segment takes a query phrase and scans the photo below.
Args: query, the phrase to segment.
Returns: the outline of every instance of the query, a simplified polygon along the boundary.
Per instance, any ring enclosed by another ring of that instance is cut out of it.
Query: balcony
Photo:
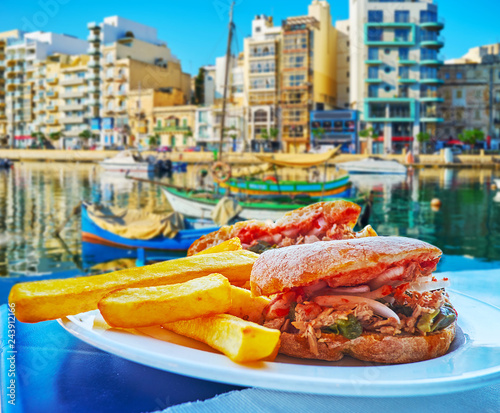
[[[46,124],[49,125],[57,125],[59,124],[59,120],[54,118],[49,118],[46,120]]]
[[[60,118],[60,123],[65,124],[75,124],[73,123],[79,124],[84,123],[84,117],[82,116],[64,116]]]
[[[44,105],[38,105],[34,110],[34,112],[39,113],[45,113],[46,111],[46,109]]]
[[[33,99],[36,102],[44,101],[45,99],[44,95],[42,94],[37,94],[39,95],[35,95]]]
[[[378,78],[366,78],[365,81],[367,83],[382,83],[382,79]]]
[[[100,36],[100,34],[96,33],[91,33],[87,38],[87,40],[91,43],[99,43],[101,41]]]
[[[87,103],[89,107],[90,106],[99,106],[100,104],[100,103],[99,99],[89,99]]]
[[[67,105],[62,105],[60,106],[60,110],[64,112],[69,111],[82,111],[86,109],[86,106],[83,104],[65,104]]]
[[[49,77],[51,78],[46,78],[46,83],[52,85],[56,85],[59,81],[60,80],[56,77]]]
[[[398,83],[406,84],[410,84],[417,83],[417,80],[412,78],[405,78],[401,77],[399,78],[398,79]]]
[[[91,72],[92,73],[87,73],[86,78],[87,80],[91,82],[95,82],[100,81],[100,75],[99,73]]]
[[[174,134],[178,133],[183,134],[187,134],[191,132],[191,128],[188,126],[168,126],[166,127],[156,127],[154,128],[154,132],[161,133],[174,133]]]
[[[420,93],[420,102],[437,102],[441,103],[445,100],[437,95],[439,94],[435,91],[424,91]]]
[[[119,75],[115,80],[120,83],[127,81],[127,77],[123,75]]]
[[[46,96],[50,99],[54,99],[58,97],[58,92],[56,91],[48,91],[46,94]]]
[[[47,111],[52,112],[58,112],[59,109],[57,105],[53,104],[49,104],[48,106],[47,104],[47,108],[46,106]]]
[[[437,115],[427,115],[423,114],[420,118],[421,123],[422,122],[431,123],[439,123],[444,122],[444,119],[436,116]]]
[[[370,46],[383,46],[390,47],[413,46],[416,44],[416,27],[415,23],[365,23],[364,30],[364,35],[365,45]],[[411,28],[411,32],[408,38],[389,38],[385,35],[391,34],[383,29],[387,27],[391,27],[395,28],[400,27],[407,27]],[[380,29],[380,38],[374,38],[369,36],[369,29]]]
[[[91,94],[96,94],[100,93],[100,86],[98,85],[90,85],[88,88],[88,93]]]
[[[379,65],[383,64],[383,61],[378,59],[367,59],[366,61],[365,59],[365,64],[370,65]]]
[[[438,49],[444,47],[444,43],[445,41],[444,37],[440,36],[422,36],[420,40],[420,46],[422,47],[433,48]]]
[[[83,84],[85,82],[85,78],[83,77],[74,77],[67,79],[63,79],[60,81],[60,85],[62,86],[77,85]]]
[[[88,67],[92,69],[99,69],[100,67],[100,62],[98,61],[92,61],[92,60],[88,63]]]
[[[420,65],[431,66],[440,66],[444,64],[444,60],[440,57],[432,58],[425,58],[425,57],[420,61]]]
[[[99,56],[101,55],[100,48],[93,45],[90,45],[87,51],[89,55],[94,55]]]
[[[421,76],[420,83],[425,84],[443,84],[444,82],[444,80],[437,78],[437,76],[433,77],[422,77]]]
[[[61,94],[61,98],[81,98],[85,97],[86,93],[85,91],[79,91],[79,90],[77,91],[65,92]]]
[[[442,19],[437,19],[427,18],[429,19],[424,19],[420,21],[420,26],[422,29],[439,31],[443,29],[445,25],[445,20],[441,18]]]
[[[417,63],[417,61],[412,59],[406,58],[402,59],[401,57],[398,61],[399,65],[406,65],[404,66],[416,65]]]
[[[23,122],[28,119],[26,119],[22,116],[21,115],[18,115],[14,116],[14,121],[17,122]]]

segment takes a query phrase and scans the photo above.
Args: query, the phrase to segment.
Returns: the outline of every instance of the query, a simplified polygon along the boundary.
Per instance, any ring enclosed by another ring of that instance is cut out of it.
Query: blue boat
[[[81,217],[82,241],[88,243],[111,247],[129,249],[155,250],[160,251],[185,252],[193,242],[202,236],[219,229],[211,220],[184,219],[184,223],[185,229],[181,230],[172,238],[160,236],[150,239],[134,239],[122,237],[100,227],[92,220],[87,210],[88,205],[82,202]]]

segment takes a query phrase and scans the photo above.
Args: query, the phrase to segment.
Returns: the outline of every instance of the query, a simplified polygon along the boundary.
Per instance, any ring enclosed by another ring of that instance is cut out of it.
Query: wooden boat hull
[[[141,248],[147,250],[176,251],[186,251],[194,241],[202,236],[219,229],[219,226],[208,226],[196,229],[187,229],[179,231],[174,238],[158,237],[149,240],[133,239],[125,238],[103,229],[94,223],[90,218],[84,205],[82,205],[82,221],[81,225],[82,229],[82,241],[85,242],[118,248],[135,249]]]
[[[317,198],[297,198],[296,202],[281,203],[276,200],[248,202],[241,201],[239,202],[243,209],[238,215],[238,219],[249,220],[253,219],[260,220],[265,220],[270,219],[274,221],[280,218],[286,213],[295,209],[307,206],[313,203],[321,201]],[[180,212],[186,216],[198,218],[209,218],[213,210],[218,203],[218,199],[211,199],[207,196],[203,197],[201,193],[199,197],[194,198],[191,193],[170,188],[161,187],[170,204],[175,211]]]
[[[271,181],[244,181],[232,179],[220,184],[220,187],[225,190],[230,189],[232,193],[256,196],[275,196],[279,195],[286,196],[307,195],[313,197],[330,197],[334,196],[341,197],[348,197],[351,186],[348,174],[336,180],[323,183],[318,183],[295,181],[281,181],[278,183]]]

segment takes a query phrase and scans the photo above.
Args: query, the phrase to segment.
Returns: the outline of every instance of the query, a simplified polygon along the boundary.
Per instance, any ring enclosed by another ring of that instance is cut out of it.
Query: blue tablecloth
[[[15,353],[8,346],[8,310],[5,304],[0,309],[2,353],[1,358],[1,400],[3,412],[144,412],[161,411],[170,406],[173,411],[189,411],[196,410],[210,412],[229,411],[310,411],[308,406],[318,413],[322,411],[345,411],[356,412],[397,410],[401,412],[433,410],[435,406],[440,413],[468,411],[475,405],[475,412],[500,413],[500,385],[493,386],[460,394],[424,398],[429,404],[422,402],[422,398],[385,398],[379,399],[335,397],[294,394],[255,389],[240,391],[240,387],[194,379],[150,368],[101,351],[78,340],[64,330],[55,321],[33,324],[15,323]],[[500,270],[456,272],[444,275],[452,280],[454,289],[468,294],[493,305],[500,306]],[[15,355],[15,406],[9,404],[9,370],[11,366],[7,358]],[[206,402],[191,404],[182,403],[211,399]],[[212,399],[231,390],[239,390]]]

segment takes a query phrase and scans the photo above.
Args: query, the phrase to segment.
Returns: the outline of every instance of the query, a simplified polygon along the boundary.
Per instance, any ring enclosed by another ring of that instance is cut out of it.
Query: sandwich
[[[282,331],[280,353],[294,357],[336,361],[347,355],[365,361],[381,363],[410,363],[438,357],[446,353],[455,336],[457,314],[445,290],[449,283],[448,279],[439,280],[432,275],[442,253],[439,249],[423,241],[401,237],[369,237],[363,238],[329,241],[269,250],[260,255],[252,269],[250,280],[252,294],[256,296],[265,295],[273,298],[264,311],[264,326]]]
[[[239,237],[243,248],[260,254],[266,250],[294,245],[313,243],[319,241],[325,241],[372,236],[377,236],[376,232],[369,225],[359,232],[352,231],[361,211],[361,207],[354,203],[342,200],[327,202],[320,202],[288,212],[280,219],[275,222],[253,220],[240,222],[230,226],[224,226],[217,231],[208,234],[195,241],[188,250],[188,256],[193,255],[235,237]]]

